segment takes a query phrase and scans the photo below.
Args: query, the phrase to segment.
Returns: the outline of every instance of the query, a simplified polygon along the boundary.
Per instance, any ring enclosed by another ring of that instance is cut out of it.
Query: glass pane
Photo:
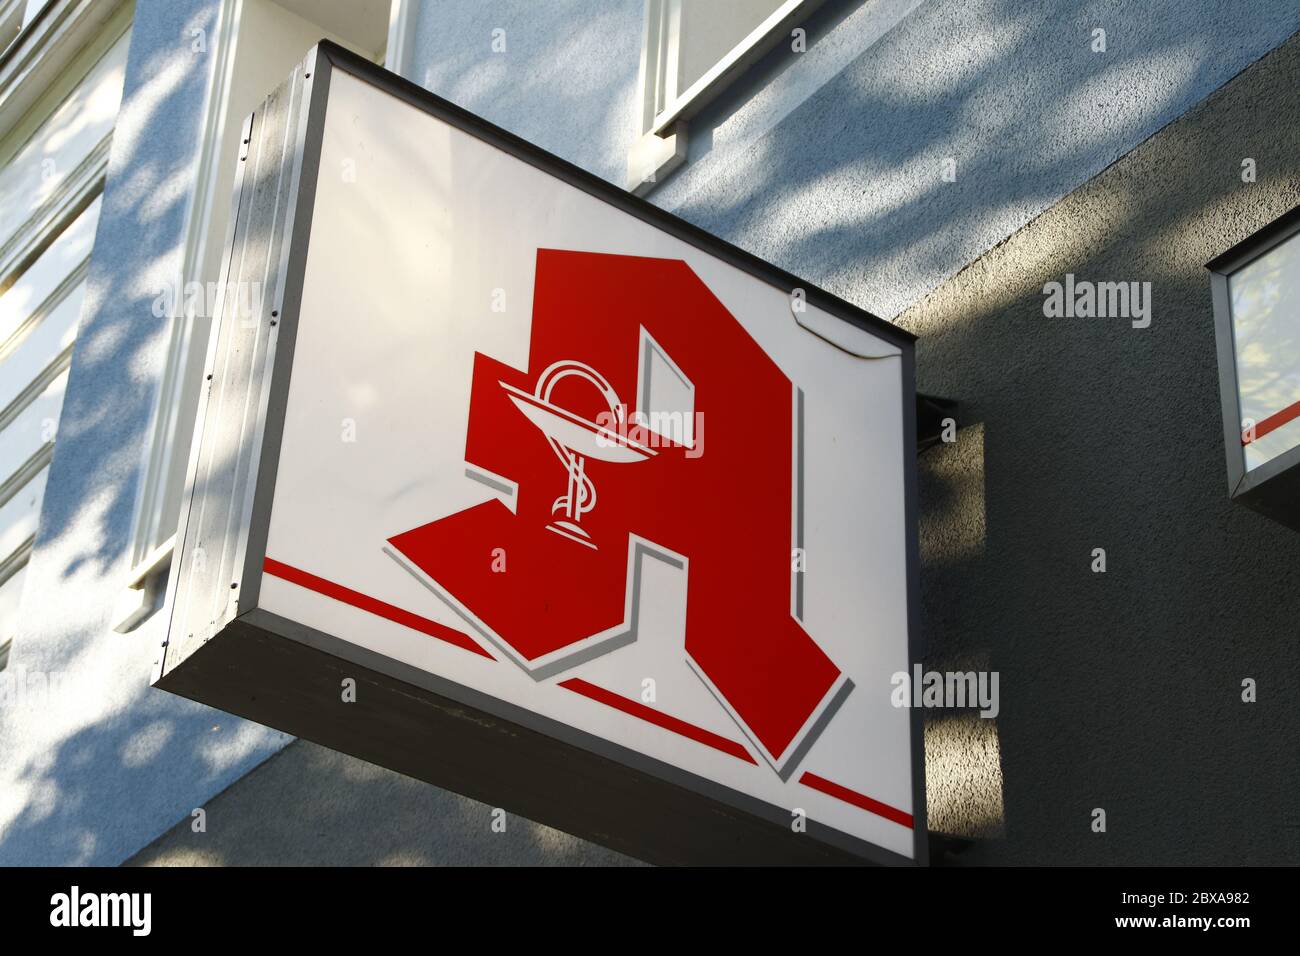
[[[86,78],[52,114],[0,172],[0,245],[8,242],[41,205],[53,195],[66,178],[113,128],[120,99],[129,34],[124,34],[94,67]]]
[[[7,408],[30,384],[64,354],[75,338],[86,284],[81,281],[39,318],[38,322],[10,348],[0,345],[0,408]]]
[[[18,628],[18,613],[23,584],[25,578],[26,564],[21,569],[0,584],[0,647],[7,645],[13,638]]]
[[[0,296],[0,346],[5,356],[19,344],[15,336],[23,331],[28,319],[42,306],[75,269],[87,259],[93,246],[102,199],[96,198],[45,250]]]
[[[1237,271],[1228,279],[1247,470],[1251,470],[1300,444],[1300,235],[1295,236]],[[1253,435],[1248,426],[1254,422]]]
[[[21,548],[35,533],[49,469],[48,466],[39,472],[0,507],[0,562],[4,561]]]
[[[0,481],[8,480],[44,445],[54,440],[68,375],[66,369],[57,377],[5,427],[0,436]]]
[[[678,80],[677,91],[679,95],[687,90],[783,4],[786,0],[682,0],[678,60]]]

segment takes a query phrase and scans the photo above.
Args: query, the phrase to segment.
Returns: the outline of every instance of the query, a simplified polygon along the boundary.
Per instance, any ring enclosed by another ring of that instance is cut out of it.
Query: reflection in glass
[[[784,0],[681,0],[680,46],[678,56],[677,94],[684,93],[728,53],[783,5]]]
[[[1246,466],[1249,471],[1300,444],[1300,235],[1294,236],[1269,251],[1228,277]]]

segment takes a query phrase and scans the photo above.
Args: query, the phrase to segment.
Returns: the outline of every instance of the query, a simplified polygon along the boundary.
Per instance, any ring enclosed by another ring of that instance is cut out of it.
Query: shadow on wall
[[[177,281],[184,247],[187,207],[194,181],[203,101],[213,47],[195,49],[196,32],[214,38],[217,8],[211,0],[164,4],[143,0],[136,6],[122,107],[117,121],[72,368],[23,601],[23,613],[4,680],[6,696],[0,721],[0,861],[12,864],[116,864],[170,826],[184,813],[256,765],[290,738],[148,688],[151,667],[166,624],[156,617],[130,635],[112,633],[109,621],[131,563],[132,523],[151,424],[174,320],[153,314],[159,292]]]
[[[1138,862],[1275,860],[1282,851],[1261,823],[1294,816],[1294,769],[1242,790],[1295,739],[1295,718],[1263,717],[1219,696],[1251,671],[1300,684],[1288,636],[1300,611],[1300,538],[1226,503],[1211,321],[1202,265],[1217,250],[1205,237],[1240,238],[1297,199],[1294,137],[1269,122],[1300,88],[1293,66],[1276,85],[1231,106],[1240,122],[1165,137],[1157,161],[1106,173],[902,318],[921,337],[921,388],[973,403],[981,422],[987,535],[982,551],[965,551],[923,586],[951,577],[962,619],[938,632],[935,653],[961,660],[976,650],[1008,670],[997,733],[1006,786],[1006,858]],[[141,461],[171,326],[151,305],[179,267],[204,71],[188,45],[191,20],[211,30],[213,7],[141,3],[96,248],[18,639],[9,666],[17,674],[66,675],[77,690],[60,704],[6,710],[0,729],[0,861],[114,864],[275,751],[285,737],[146,688],[154,647],[146,633],[111,635],[107,620],[124,578]],[[1159,5],[1174,28],[1139,46],[1122,42],[1127,23],[1157,17],[1148,5],[1089,3],[1055,71],[1026,76],[1023,63],[1043,63],[1042,38],[1064,33],[1046,5],[987,0],[973,5],[925,4],[729,167],[693,191],[681,210],[694,221],[887,316],[1002,238],[1003,222],[1029,220],[1079,176],[1081,152],[1094,172],[1121,155],[1150,117],[1115,122],[1123,91],[1157,96],[1172,110],[1196,101],[1221,81],[1232,51],[1216,41],[1241,32],[1232,7],[1207,5],[1192,34],[1172,2]],[[551,69],[524,78],[496,75],[467,52],[433,88],[616,181],[622,176],[636,70],[605,75],[594,57],[558,111],[549,82],[617,27],[619,59],[639,52],[641,3],[628,0],[603,27],[514,31]],[[294,760],[319,760],[322,805],[311,812],[267,765],[268,826],[307,817],[346,847],[367,787],[410,800],[409,832],[422,833],[432,818],[458,821],[414,851],[378,841],[371,859],[395,861],[405,852],[452,852],[450,834],[475,832],[477,804],[302,746]],[[1081,274],[1154,279],[1158,309],[1146,332],[1094,325],[1043,328],[1039,288],[1071,265]],[[1088,841],[1087,811],[1102,804],[1127,825],[1118,839]],[[1261,181],[1247,200],[1225,142],[1260,159]],[[897,77],[880,68],[912,55],[905,36],[927,27],[938,42]],[[1270,3],[1245,24],[1255,45],[1296,6]],[[945,184],[924,146],[953,142],[958,180]],[[1111,24],[1109,55],[1092,55],[1086,41],[1094,19]],[[1087,554],[1104,541],[1113,561],[1108,575],[1087,576]],[[539,827],[528,852],[571,853]],[[963,129],[1006,148],[961,152]],[[195,853],[185,821],[165,852]],[[963,10],[976,19],[939,29],[936,18]],[[1184,839],[1189,826],[1214,835],[1193,847]],[[537,137],[538,124],[561,113],[566,122]],[[1027,128],[1024,116],[1050,116],[1049,128]],[[478,856],[497,844],[466,841]],[[1033,144],[1065,142],[1048,156]],[[208,836],[223,838],[213,813]]]
[[[1001,244],[899,318],[918,336],[919,388],[959,400],[974,433],[922,463],[930,487],[923,533],[922,607],[931,660],[986,656],[1002,683],[996,754],[974,737],[961,742],[964,768],[948,788],[1002,774],[1006,822],[1000,838],[980,841],[963,862],[1184,865],[1293,864],[1299,858],[1300,718],[1292,691],[1300,682],[1294,622],[1300,617],[1300,535],[1228,501],[1212,307],[1206,262],[1300,202],[1300,129],[1281,120],[1300,111],[1300,37],[1296,37]],[[1045,315],[1043,286],[1068,274],[1095,282],[1150,282],[1149,327],[1129,316],[1054,319]],[[1256,160],[1258,182],[1242,182],[1242,159]],[[1258,701],[1242,700],[1242,679],[1258,681]],[[1106,830],[1094,829],[1097,809],[1106,814]]]
[[[47,751],[30,748],[23,766],[6,766],[6,791],[0,802],[5,821],[0,831],[0,859],[8,863],[56,865],[114,865],[125,855],[119,847],[143,844],[228,781],[247,772],[266,756],[267,730],[142,685],[125,701],[114,699],[111,711],[89,716],[86,709],[99,703],[94,690],[56,676],[52,683],[29,671],[19,670],[24,685],[15,707],[7,708],[5,718],[53,720],[66,729],[70,711],[90,721],[76,730],[61,730]],[[6,764],[18,756],[6,749]],[[286,735],[274,734],[281,741],[290,740]]]
[[[921,560],[925,569],[922,597],[923,635],[936,639],[925,656],[924,670],[944,674],[989,673],[998,667],[990,657],[987,640],[979,630],[965,630],[963,622],[978,615],[969,605],[972,597],[960,584],[984,559],[986,532],[983,425],[967,423],[949,444],[939,443],[918,456]],[[982,717],[972,701],[967,708],[926,710],[925,731],[927,819],[931,832],[966,839],[990,839],[1004,836],[1003,780],[996,713]]]
[[[1098,0],[1072,5],[1026,3],[1021,0],[922,3],[770,130],[719,149],[734,114],[741,124],[757,122],[746,112],[746,100],[761,101],[769,92],[743,80],[693,121],[692,136],[715,143],[709,155],[682,168],[651,195],[656,203],[885,318],[895,316],[989,249],[1300,28],[1300,8],[1290,0],[1268,0],[1244,17],[1235,6],[1198,1],[1190,20],[1187,0]],[[782,58],[814,55],[817,43],[840,43],[833,31],[821,37],[814,30],[807,55],[774,50],[756,75],[796,86],[798,63],[782,72],[774,64]],[[1093,50],[1093,29],[1106,30],[1106,52]],[[955,179],[943,178],[948,157],[955,162]],[[832,20],[839,7],[818,16]]]
[[[134,866],[253,865],[336,866],[502,866],[576,865],[611,866],[642,865],[636,860],[391,771],[304,741],[298,741],[206,805],[206,832],[194,832],[194,820],[185,820],[127,863]]]
[[[411,77],[431,91],[623,188],[625,184],[628,151],[639,133],[635,98],[644,24],[645,0],[552,0],[546,3],[475,3],[423,4],[419,11],[414,46],[423,65]]]
[[[508,818],[506,834],[492,833],[490,809],[411,779],[305,744],[248,779],[240,779],[290,740],[288,736],[149,688],[147,683],[167,622],[158,614],[129,635],[111,633],[108,621],[129,567],[132,523],[143,461],[173,321],[153,314],[158,293],[178,280],[208,61],[191,47],[194,29],[214,33],[216,7],[208,2],[161,5],[140,1],[82,320],[24,606],[25,616],[7,672],[0,735],[0,863],[114,865],[174,827],[164,845],[205,862],[244,861],[261,846],[260,862],[287,863],[310,855],[315,862],[389,863],[482,862],[522,863],[634,862],[520,818]],[[179,851],[178,836],[204,838],[189,831],[189,813],[200,806],[209,810],[206,840]]]

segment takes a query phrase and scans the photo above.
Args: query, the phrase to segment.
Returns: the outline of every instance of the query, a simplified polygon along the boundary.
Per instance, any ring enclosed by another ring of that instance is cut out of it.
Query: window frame
[[[46,126],[87,83],[120,43],[129,44],[133,23],[134,0],[101,3],[98,8],[78,0],[63,0],[24,10],[30,17],[17,38],[0,53],[0,166],[9,167],[31,143],[41,144]],[[59,177],[56,187],[30,208],[0,244],[0,295],[8,291],[32,271],[102,195],[117,116],[112,126]],[[90,249],[27,307],[25,317],[5,333],[0,345],[0,360],[17,359],[30,336],[83,286],[89,269]],[[0,430],[17,422],[56,381],[67,376],[75,343],[74,339],[20,380],[27,383],[0,408]],[[57,433],[43,441],[10,475],[0,475],[0,509],[27,493],[49,468],[57,438]],[[30,560],[38,528],[43,488],[36,501],[31,533],[13,549],[0,554],[0,588],[24,572]],[[15,635],[0,632],[0,643],[10,646]],[[21,588],[16,602],[21,614]]]
[[[26,0],[0,0],[0,52],[5,49],[18,38],[23,28],[26,14]]]
[[[641,78],[642,132],[662,135],[677,122],[691,118],[724,89],[742,72],[773,47],[787,28],[792,28],[822,4],[823,0],[787,0],[717,61],[714,65],[684,91],[677,91],[675,74],[680,47],[681,9],[682,0],[647,0],[646,32],[643,58],[648,72]],[[654,105],[661,95],[666,102],[659,112],[654,112]],[[659,48],[652,53],[650,48],[653,41]]]
[[[141,479],[133,514],[130,544],[130,569],[110,623],[115,632],[128,632],[163,608],[175,541],[175,526],[165,520],[170,491],[183,486],[190,450],[193,421],[179,414],[193,375],[202,371],[210,336],[196,334],[196,321],[184,318],[172,322],[158,396],[149,425],[141,466]],[[239,66],[240,29],[245,0],[219,0],[217,23],[210,34],[211,71],[204,103],[194,189],[189,198],[186,214],[181,278],[185,284],[206,279],[203,273],[210,249],[223,250],[233,223],[231,212],[223,229],[217,231],[213,215],[221,208],[229,210],[232,198],[221,190],[221,151],[237,149],[243,116],[233,128],[228,124],[230,94]],[[418,0],[390,0],[386,48],[378,54],[387,61],[405,55],[414,25],[414,8]]]
[[[1239,389],[1235,331],[1228,280],[1238,271],[1289,240],[1300,240],[1300,210],[1298,206],[1261,228],[1208,263],[1214,319],[1228,487],[1230,498],[1300,531],[1300,444],[1251,469],[1247,469],[1242,434],[1243,425]]]
[[[786,0],[683,92],[676,89],[681,35],[681,0],[646,0],[641,54],[637,86],[638,138],[628,157],[628,189],[644,196],[661,177],[679,167],[686,159],[687,121],[704,109],[749,68],[820,7],[825,0]]]

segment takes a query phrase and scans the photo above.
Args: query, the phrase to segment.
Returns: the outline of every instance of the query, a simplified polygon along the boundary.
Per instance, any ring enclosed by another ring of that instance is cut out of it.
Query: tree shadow
[[[129,861],[127,865],[416,866],[443,865],[458,866],[611,866],[640,865],[638,861],[528,820],[498,812],[481,803],[300,739],[206,804],[205,832],[195,832],[193,821],[185,820]],[[285,812],[268,814],[267,807],[283,807]]]
[[[1217,402],[1200,276],[1189,267],[1170,272],[1157,248],[1133,249],[1132,270],[1157,280],[1170,319],[1151,337],[1119,350],[1096,335],[1040,337],[1033,292],[999,292],[1005,276],[990,272],[984,301],[919,305],[906,320],[921,333],[921,387],[969,401],[985,426],[986,550],[953,562],[975,617],[1022,699],[999,722],[1015,853],[1089,859],[1274,858],[1258,833],[1227,826],[1198,854],[1179,850],[1183,823],[1221,824],[1210,806],[1151,778],[1197,787],[1183,767],[1216,758],[1214,796],[1257,773],[1229,748],[1247,740],[1245,718],[1218,705],[1201,714],[1186,689],[1205,694],[1251,665],[1205,649],[1220,638],[1267,668],[1296,615],[1297,539],[1242,516],[1222,500]],[[987,0],[966,4],[922,4],[759,138],[722,147],[716,132],[753,88],[743,83],[693,122],[708,138],[708,154],[653,196],[690,220],[877,313],[892,317],[1014,232],[1300,26],[1294,0],[1258,3],[1245,18],[1231,5],[1203,5],[1191,19],[1177,0],[1136,5],[1096,0],[1062,23],[1049,5]],[[287,737],[148,688],[158,628],[116,636],[107,625],[130,560],[130,534],[170,329],[151,309],[159,288],[179,273],[207,78],[206,59],[191,50],[193,28],[215,35],[215,3],[140,4],[77,342],[10,671],[68,677],[77,689],[63,704],[6,709],[0,733],[5,769],[0,861],[116,864],[281,748]],[[538,65],[514,72],[487,59],[496,14],[466,4],[420,20],[416,45],[432,66],[426,85],[617,183],[632,139],[642,3],[626,0],[597,14],[577,4],[518,5],[509,12],[506,41]],[[456,853],[577,861],[578,851],[541,829],[521,828],[531,846],[451,836],[479,833],[481,805],[294,747],[331,792],[303,821],[327,833],[355,825],[370,785],[391,796],[411,830],[425,813],[453,823],[405,846],[395,828],[370,853],[345,842],[350,858],[371,862],[444,861]],[[1100,539],[1129,542],[1138,554],[1176,554],[1193,593],[1233,595],[1210,603],[1170,583],[1156,557],[1122,584],[1112,575],[1087,596],[1063,585],[1062,556]],[[1074,836],[1076,805],[1096,777],[1145,823],[1147,834],[1120,849],[1080,851]],[[304,811],[295,786],[273,767],[249,780],[285,820]],[[1134,229],[1169,193],[1121,195],[1112,231]],[[1152,676],[1147,694],[1170,706],[1106,706],[1130,696],[1135,669]],[[1075,409],[1100,422],[1141,420],[1133,433],[1078,431]],[[181,823],[158,854],[202,852]],[[249,840],[272,822],[240,813],[225,819]],[[1160,759],[1122,734],[1136,729],[1169,745]],[[1094,55],[1087,44],[1094,23],[1109,27],[1109,53]],[[1282,598],[1267,604],[1252,589],[1280,577]],[[1171,821],[1152,820],[1154,796],[1180,809]],[[1168,441],[1156,458],[1143,435],[1159,428]],[[956,158],[956,181],[942,180],[939,159]],[[1205,213],[1189,201],[1178,209],[1187,224]],[[241,806],[238,791],[227,791],[213,806]],[[1276,810],[1275,788],[1251,805]],[[1054,436],[1052,460],[1041,455],[1041,435]],[[1257,129],[1260,156],[1277,153]],[[1294,173],[1293,158],[1275,156],[1276,167]],[[1260,216],[1234,202],[1243,224]],[[1026,340],[1042,342],[1018,364]],[[1045,528],[1041,513],[1069,519]],[[583,844],[582,859],[606,860]]]

